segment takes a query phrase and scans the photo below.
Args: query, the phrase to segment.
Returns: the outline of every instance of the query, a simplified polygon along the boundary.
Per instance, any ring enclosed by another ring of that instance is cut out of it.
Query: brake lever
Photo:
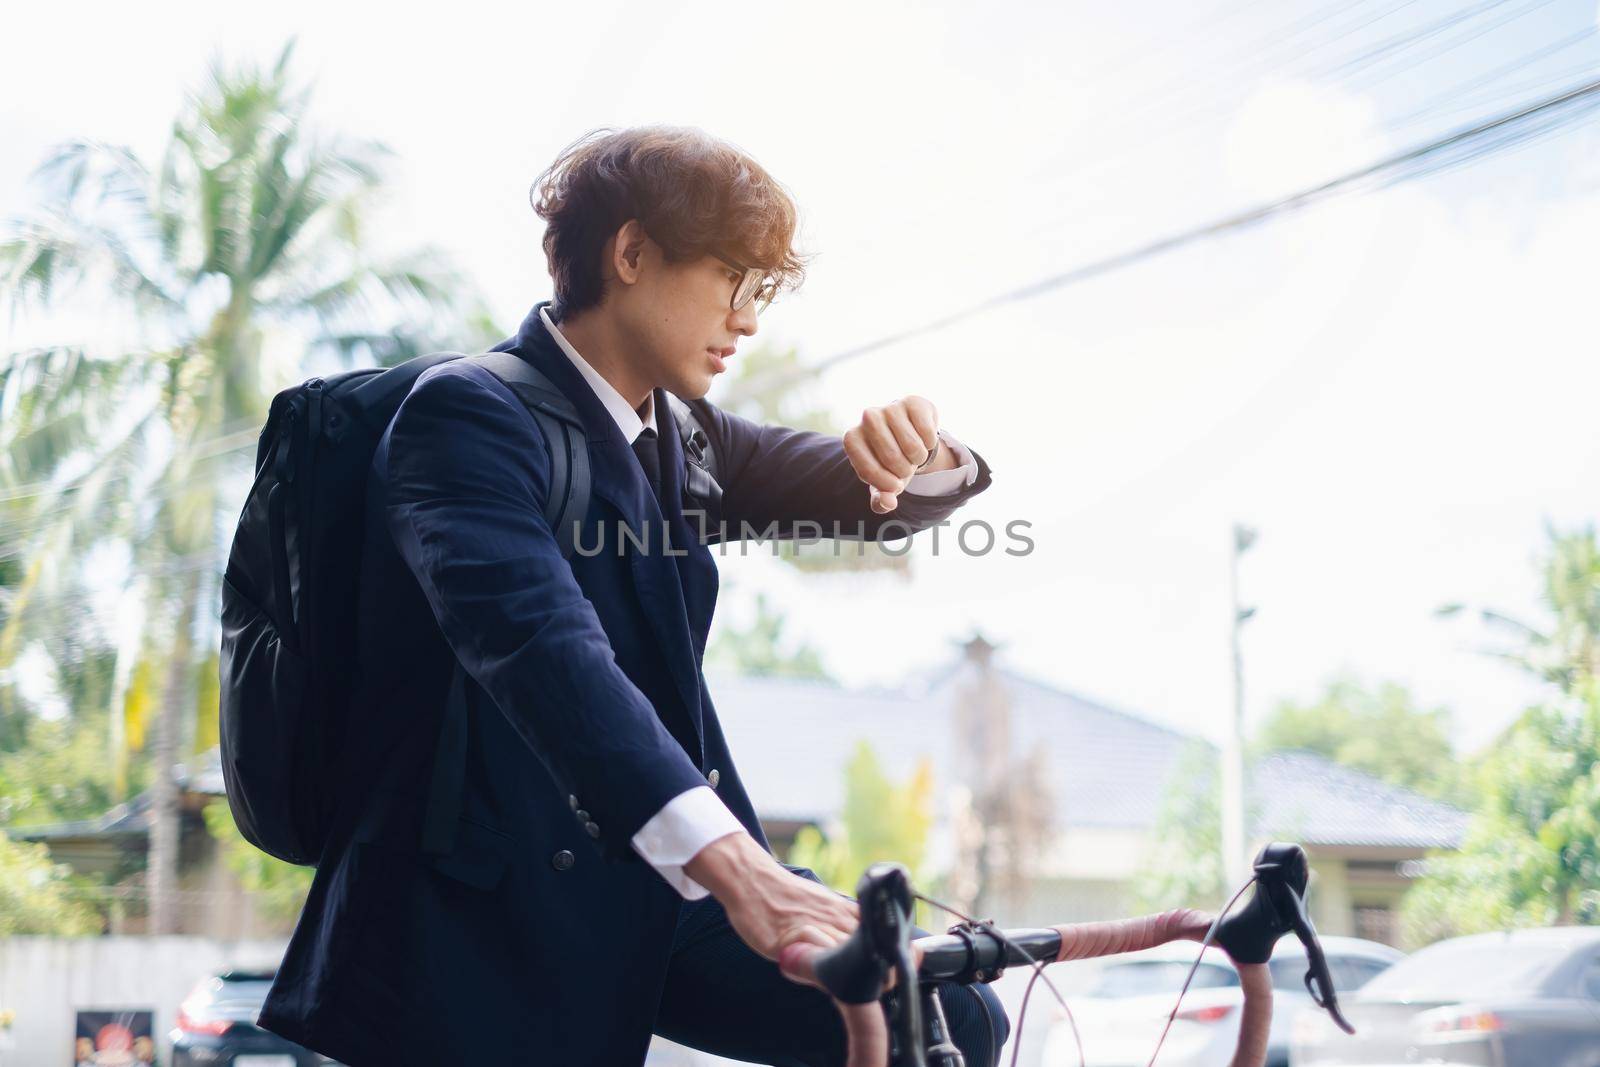
[[[876,863],[864,872],[856,888],[860,923],[849,939],[818,957],[814,966],[819,980],[830,994],[845,1003],[862,1004],[882,999],[889,974],[893,972],[897,983],[890,993],[889,1021],[892,1062],[921,1067],[927,1065],[922,1045],[923,1021],[918,976],[911,947],[913,894],[907,870],[897,863]]]
[[[1253,862],[1256,886],[1250,903],[1227,917],[1218,927],[1216,940],[1236,963],[1261,964],[1269,961],[1274,945],[1285,933],[1294,932],[1305,948],[1309,966],[1304,981],[1314,1003],[1326,1010],[1335,1022],[1348,1035],[1356,1032],[1339,1008],[1332,978],[1316,930],[1304,906],[1310,867],[1303,849],[1297,844],[1271,843],[1264,847]]]
[[[1347,1034],[1354,1035],[1356,1031],[1340,1010],[1329,968],[1314,926],[1305,908],[1303,894],[1294,892],[1291,887],[1283,886],[1283,892],[1289,901],[1291,926],[1306,950],[1309,966],[1303,980],[1314,1002],[1327,1011],[1335,1023]]]

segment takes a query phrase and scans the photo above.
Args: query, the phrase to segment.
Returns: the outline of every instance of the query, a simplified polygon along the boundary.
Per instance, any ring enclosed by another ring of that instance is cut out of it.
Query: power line
[[[1304,42],[1296,42],[1304,33],[1369,3],[1371,0],[1342,0],[1297,21],[1264,34],[1235,49],[1224,50],[1213,72],[1167,78],[1150,90],[1123,101],[1115,109],[1102,112],[1113,116],[1119,132],[1135,129],[1134,135],[1110,139],[1109,152],[1091,162],[1057,153],[1044,158],[1017,181],[1024,188],[1048,178],[1053,186],[1066,176],[1091,175],[1127,157],[1134,150],[1172,128],[1195,129],[1194,119],[1224,107],[1234,99],[1231,95],[1219,103],[1203,98],[1216,86],[1235,90],[1252,77],[1282,72],[1317,51],[1407,7],[1418,0],[1395,0],[1376,15],[1363,16],[1364,21],[1338,29],[1331,36]],[[965,202],[968,194],[964,194],[919,207],[917,214],[939,213]],[[1133,121],[1148,115],[1161,117],[1161,121],[1139,130]],[[1219,25],[1227,16],[1215,20]]]
[[[1402,53],[1415,45],[1431,39],[1461,24],[1504,4],[1507,0],[1486,0],[1483,3],[1455,12],[1420,27],[1415,27],[1385,40],[1361,53],[1317,72],[1316,77],[1332,77],[1361,71],[1393,55]],[[1535,0],[1536,6],[1549,0]]]
[[[1546,90],[1555,85],[1570,83],[1576,78],[1585,78],[1595,75],[1600,60],[1589,60],[1582,63],[1567,66],[1557,72],[1541,75],[1497,88],[1490,94],[1480,93],[1470,100],[1458,102],[1458,106],[1444,109],[1441,103],[1437,112],[1438,117],[1446,118],[1468,112],[1481,110],[1487,106],[1504,107],[1513,104],[1523,94]],[[1399,128],[1417,125],[1418,118],[1409,117]]]
[[[1390,125],[1394,128],[1401,128],[1431,115],[1440,107],[1459,100],[1471,91],[1491,85],[1500,79],[1573,46],[1595,35],[1600,27],[1590,24],[1574,33],[1543,46],[1512,61],[1459,84],[1431,98],[1423,104],[1393,120]]]
[[[1057,177],[1081,174],[1086,178],[1102,173],[1172,132],[1181,144],[1211,130],[1236,100],[1205,101],[1191,93],[1186,95],[1186,105],[1169,113],[1164,121],[1112,145],[1112,151],[1091,162],[1060,170]],[[1299,76],[1314,79],[1330,79],[1349,66],[1365,68],[1389,57],[1401,55],[1410,47],[1502,6],[1507,0],[1490,0],[1420,27],[1415,27],[1366,52],[1358,53],[1322,70],[1305,72]],[[1504,24],[1524,16],[1554,0],[1533,0],[1532,4],[1509,12],[1505,17],[1445,43],[1444,46],[1369,80],[1368,89],[1394,75],[1410,71]],[[1045,223],[1031,227],[1034,235],[1053,230],[1080,218],[1086,199],[1081,196],[1068,201],[1074,208]],[[1291,68],[1293,63],[1347,34],[1349,29],[1330,39],[1313,43],[1277,66]],[[1403,126],[1399,123],[1384,123],[1381,130],[1397,134]],[[1259,78],[1269,67],[1258,67],[1251,75]],[[1392,8],[1376,18],[1392,14],[1399,8]],[[1360,25],[1370,25],[1376,17]]]
[[[1066,161],[1053,157],[1023,180],[1015,192],[1035,185],[1048,172],[1055,187],[1065,178],[1080,178],[1103,189],[1116,183],[1104,177],[1155,142],[1184,144],[1209,133],[1233,105],[1250,79],[1272,74],[1314,78],[1350,67],[1374,70],[1407,53],[1411,48],[1461,26],[1466,30],[1423,55],[1379,73],[1373,84],[1424,65],[1502,25],[1530,14],[1553,0],[1534,0],[1505,13],[1484,27],[1462,26],[1505,5],[1509,0],[1486,0],[1414,26],[1375,45],[1364,45],[1321,70],[1296,70],[1313,54],[1412,5],[1413,0],[1402,0],[1374,13],[1362,13],[1357,21],[1333,24],[1330,34],[1292,46],[1302,32],[1361,6],[1362,0],[1336,5],[1258,41],[1222,72],[1186,81],[1169,81],[1162,89],[1133,100],[1115,111],[1126,135],[1113,139],[1097,157]],[[1032,241],[1074,222],[1104,197],[1078,195],[1065,197],[1052,195],[1054,203],[1071,207],[1046,222],[1029,224],[1029,236]],[[1159,107],[1164,113],[1159,120],[1142,129],[1130,128],[1127,119]],[[1205,91],[1220,80],[1232,91],[1211,100]],[[1390,122],[1380,127],[1387,133],[1400,134],[1407,123]],[[960,197],[923,210],[943,211],[965,201]],[[1427,116],[1444,120],[1466,108]],[[886,236],[863,246],[872,250],[887,240]],[[1176,107],[1165,106],[1168,95],[1176,99]],[[1506,96],[1494,97],[1496,107]]]
[[[1088,280],[1211,237],[1248,227],[1316,202],[1364,180],[1394,174],[1388,185],[1479,160],[1488,152],[1408,170],[1414,164],[1498,133],[1507,137],[1494,147],[1504,148],[1531,138],[1547,135],[1572,116],[1556,114],[1566,109],[1593,108],[1600,93],[1600,80],[1594,80],[1518,109],[1385,158],[1312,187],[1193,228],[1176,233],[996,295],[930,321],[845,350],[804,367],[779,374],[764,382],[758,377],[738,391],[741,396],[756,396],[820,374],[839,364],[919,336],[933,333],[1008,303],[1019,302],[1068,285]],[[1521,130],[1523,124],[1533,125],[1533,119],[1544,123],[1534,130]]]
[[[1535,0],[1535,2],[1507,14],[1498,20],[1475,28],[1452,39],[1442,42],[1440,46],[1421,56],[1404,66],[1393,68],[1365,82],[1363,88],[1370,89],[1395,76],[1436,59],[1463,45],[1480,38],[1492,31],[1550,5],[1556,0]]]

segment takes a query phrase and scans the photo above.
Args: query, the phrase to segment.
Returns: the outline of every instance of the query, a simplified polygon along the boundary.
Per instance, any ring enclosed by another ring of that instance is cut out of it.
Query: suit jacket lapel
[[[648,536],[648,551],[629,543],[620,546],[621,532],[609,526],[603,531],[602,553],[626,552],[633,582],[691,722],[702,752],[691,754],[703,761],[703,734],[698,665],[703,649],[696,648],[684,591],[691,589],[696,619],[710,612],[702,589],[708,570],[715,582],[715,565],[681,514],[682,450],[664,391],[657,388],[654,399],[662,462],[662,495],[668,511],[672,552],[688,552],[687,556],[668,555],[662,543],[664,517],[630,444],[608,411],[544,327],[536,306],[523,322],[516,337],[494,347],[498,350],[515,350],[550,378],[574,404],[585,427],[592,472],[592,492],[612,505],[642,542]],[[594,547],[594,534],[587,533],[579,546]]]

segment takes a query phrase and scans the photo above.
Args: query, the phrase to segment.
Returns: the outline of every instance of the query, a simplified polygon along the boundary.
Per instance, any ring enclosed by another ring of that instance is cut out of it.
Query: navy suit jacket
[[[582,547],[565,560],[543,515],[550,456],[539,427],[516,396],[486,369],[455,360],[421,374],[379,443],[368,482],[356,694],[349,719],[340,817],[259,1020],[268,1029],[352,1065],[494,1061],[611,1065],[643,1062],[682,898],[631,847],[631,837],[673,797],[717,774],[717,793],[757,841],[767,844],[717,720],[700,666],[718,589],[716,565],[695,520],[683,516],[682,447],[664,390],[655,391],[664,503],[658,505],[628,440],[539,320],[537,305],[514,336],[495,347],[531,361],[571,399],[586,427],[593,482]],[[894,513],[875,515],[838,437],[754,422],[703,404],[720,467],[723,522],[732,533],[809,520],[891,540],[941,520],[990,484],[990,468],[976,452],[977,481],[949,497],[900,496]],[[446,694],[457,657],[470,678],[466,783],[453,851],[435,857],[419,848],[422,812]],[[649,552],[617,545],[618,523],[655,532]],[[675,554],[660,550],[664,522]]]

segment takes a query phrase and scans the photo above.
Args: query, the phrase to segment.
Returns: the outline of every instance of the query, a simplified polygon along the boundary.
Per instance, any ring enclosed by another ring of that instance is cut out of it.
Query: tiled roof
[[[977,675],[973,663],[961,661],[900,687],[846,688],[824,682],[708,672],[708,686],[743,779],[763,818],[823,821],[842,810],[845,767],[862,741],[868,742],[890,779],[904,782],[924,758],[930,761],[938,790],[957,782],[964,755],[956,738],[957,704]],[[1057,827],[1147,830],[1154,826],[1178,771],[1195,767],[1185,753],[1214,758],[1216,749],[1208,742],[1013,672],[996,668],[1009,700],[1013,754],[1042,751]],[[1468,816],[1460,811],[1307,752],[1278,752],[1255,762],[1247,774],[1247,800],[1259,833],[1315,844],[1418,848],[1453,847],[1460,843]],[[11,831],[14,836],[33,838],[147,832],[148,794],[142,794],[98,819]],[[183,780],[192,791],[220,795],[224,792],[217,749],[195,758]]]
[[[820,683],[777,678],[708,675],[708,685],[741,774],[763,817],[823,820],[841,810],[845,768],[860,741],[868,741],[889,778],[904,781],[923,757],[931,761],[936,783],[945,787],[957,778],[956,704],[976,669],[964,663],[902,689],[846,689]],[[1155,825],[1176,772],[1192,766],[1185,753],[1214,758],[1214,746],[1202,740],[1003,669],[998,672],[1009,698],[1013,754],[1042,750],[1058,826],[1148,830]],[[1457,846],[1468,818],[1463,812],[1309,753],[1284,751],[1258,760],[1248,772],[1247,802],[1261,834],[1290,837],[1307,843],[1421,848]]]
[[[1253,795],[1279,797],[1271,832],[1310,844],[1330,844],[1441,848],[1459,847],[1469,816],[1447,804],[1427,798],[1307,752],[1278,752],[1264,758],[1253,767]]]

